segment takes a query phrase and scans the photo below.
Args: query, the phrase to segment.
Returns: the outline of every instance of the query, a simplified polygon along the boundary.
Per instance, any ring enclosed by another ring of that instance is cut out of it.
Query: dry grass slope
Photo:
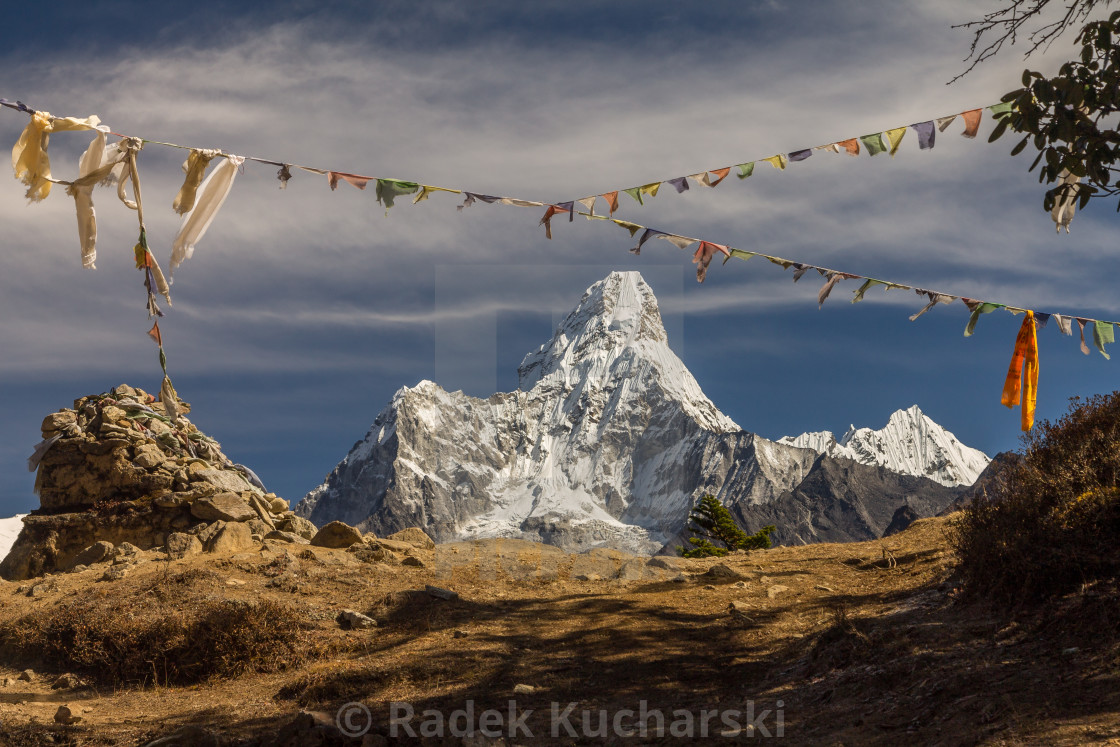
[[[240,660],[186,653],[181,678],[160,676],[141,687],[51,691],[50,678],[83,662],[79,650],[61,644],[38,663],[39,677],[0,688],[0,744],[141,744],[190,723],[218,731],[228,741],[265,739],[302,708],[333,714],[344,703],[361,700],[374,714],[374,732],[388,736],[388,708],[395,701],[448,712],[474,700],[479,711],[516,699],[519,708],[535,710],[527,723],[537,738],[515,742],[548,744],[550,703],[609,713],[638,708],[641,700],[662,711],[783,705],[785,739],[794,744],[1082,744],[1120,739],[1120,590],[1112,579],[1054,598],[1049,606],[1012,614],[997,606],[966,600],[957,589],[944,519],[929,519],[883,542],[780,548],[717,559],[685,561],[685,581],[586,579],[586,556],[558,557],[526,543],[495,541],[440,546],[424,555],[426,568],[362,562],[346,551],[315,548],[299,556],[297,568],[272,548],[222,559],[200,555],[170,564],[147,563],[119,583],[94,583],[94,573],[54,576],[57,588],[35,598],[16,592],[16,584],[0,584],[0,629],[11,632],[30,620],[57,620],[65,608],[101,619],[128,612],[151,621],[181,606],[185,621],[206,619],[201,610],[288,609],[285,638],[293,652],[263,638],[262,648]],[[343,632],[333,618],[344,607],[376,618],[376,628]],[[76,726],[55,726],[50,718],[62,701],[84,718]],[[271,644],[279,647],[283,670],[256,666]],[[455,590],[459,599],[442,600],[423,592],[427,583]],[[709,567],[723,563],[737,575],[708,574]],[[0,664],[0,680],[17,674],[16,666]],[[604,567],[617,567],[625,558],[601,558]],[[245,616],[244,626],[277,624]],[[279,562],[290,567],[282,577],[271,575]],[[568,741],[600,745],[600,737]],[[669,736],[643,743],[673,743]]]

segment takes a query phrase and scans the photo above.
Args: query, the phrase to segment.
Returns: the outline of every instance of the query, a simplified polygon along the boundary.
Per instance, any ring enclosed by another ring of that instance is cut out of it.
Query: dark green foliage
[[[1001,100],[1012,104],[1012,111],[1002,117],[989,138],[992,142],[1009,129],[1023,135],[1011,151],[1014,156],[1030,146],[1039,152],[1029,170],[1039,167],[1039,182],[1055,183],[1064,170],[1085,179],[1078,185],[1062,185],[1046,192],[1043,207],[1048,210],[1073,190],[1081,209],[1096,195],[1120,196],[1120,136],[1115,129],[1115,114],[1120,111],[1120,14],[1118,10],[1106,20],[1085,24],[1076,40],[1082,45],[1079,59],[1065,63],[1057,76],[1050,78],[1028,70],[1023,73],[1023,87],[1003,96]]]
[[[678,548],[678,553],[685,557],[700,557],[723,556],[732,550],[766,549],[772,545],[769,536],[776,529],[773,525],[765,527],[753,535],[748,535],[736,522],[728,510],[713,495],[704,495],[689,514],[689,530],[698,536],[689,539],[692,549]]]
[[[960,557],[960,570],[966,591],[1008,602],[1041,599],[1073,590],[1083,583],[1120,573],[1120,391],[1083,400],[1073,398],[1069,412],[1055,423],[1044,421],[1023,437],[1024,451],[1022,458],[1002,466],[986,496],[973,500],[953,526],[950,537]]]

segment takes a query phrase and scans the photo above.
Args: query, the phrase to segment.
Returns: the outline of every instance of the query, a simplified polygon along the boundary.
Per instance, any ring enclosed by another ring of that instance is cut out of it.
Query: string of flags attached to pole
[[[414,205],[439,192],[464,196],[459,211],[478,202],[546,209],[539,222],[552,239],[552,217],[565,214],[571,222],[577,213],[591,220],[609,221],[640,237],[630,252],[638,254],[649,239],[663,239],[685,251],[697,244],[692,260],[697,266],[697,282],[703,282],[713,258],[722,254],[724,264],[732,258],[761,257],[786,269],[794,268],[794,282],[813,269],[826,279],[817,296],[821,306],[841,280],[862,280],[851,302],[860,302],[871,287],[912,290],[929,302],[909,319],[915,320],[937,305],[962,301],[971,313],[964,334],[970,337],[980,316],[998,309],[1025,315],[1000,401],[1009,407],[1022,404],[1022,430],[1031,429],[1037,393],[1038,363],[1036,330],[1053,318],[1060,332],[1071,336],[1073,320],[1079,324],[1082,352],[1089,354],[1084,328],[1089,327],[1094,345],[1108,359],[1104,344],[1114,342],[1113,322],[1035,311],[887,281],[689,237],[615,218],[621,194],[627,194],[641,207],[667,183],[679,194],[690,190],[690,182],[709,189],[719,186],[734,170],[740,180],[750,177],[759,163],[768,163],[780,172],[821,150],[857,156],[864,150],[872,157],[884,152],[894,157],[909,129],[915,131],[921,151],[934,148],[937,133],[944,133],[959,116],[964,124],[963,137],[976,138],[985,108],[997,121],[1011,114],[1012,104],[1004,102],[883,131],[626,188],[613,189],[581,198],[552,203],[491,195],[411,181],[313,167],[253,156],[244,156],[115,133],[96,117],[59,117],[1,98],[0,106],[28,114],[30,119],[12,151],[14,176],[27,186],[27,199],[36,203],[49,196],[53,184],[62,185],[75,200],[82,264],[95,270],[97,225],[92,193],[96,186],[116,184],[118,199],[139,216],[139,239],[134,249],[137,269],[144,272],[148,317],[155,320],[148,334],[157,343],[163,378],[161,397],[176,420],[176,393],[169,377],[159,320],[164,314],[157,304],[157,293],[171,306],[170,283],[150,250],[143,215],[137,156],[146,144],[189,151],[183,166],[184,181],[171,206],[183,219],[171,245],[170,272],[191,257],[231,191],[236,177],[247,161],[277,166],[281,190],[285,189],[294,169],[326,177],[331,191],[342,181],[362,191],[374,181],[376,198],[387,214],[398,198],[412,195]],[[52,177],[48,148],[51,133],[93,131],[94,139],[79,160],[77,177],[72,182]],[[1068,229],[1075,207],[1076,191],[1060,198],[1052,213],[1056,226]],[[594,211],[600,198],[606,205],[606,215]],[[133,200],[127,196],[127,183],[132,182]],[[109,134],[121,139],[111,144],[106,141]]]

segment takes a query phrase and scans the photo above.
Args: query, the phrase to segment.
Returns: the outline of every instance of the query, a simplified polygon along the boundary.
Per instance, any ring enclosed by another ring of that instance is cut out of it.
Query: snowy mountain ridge
[[[519,389],[482,399],[446,390],[429,380],[398,390],[367,432],[318,487],[310,491],[294,510],[320,525],[337,519],[383,536],[410,526],[420,526],[439,542],[491,537],[534,539],[574,551],[607,545],[635,552],[652,552],[681,543],[690,507],[706,492],[715,495],[747,525],[781,522],[780,542],[836,541],[880,536],[900,502],[911,501],[929,516],[955,498],[955,493],[924,479],[878,472],[862,465],[844,467],[810,449],[771,441],[741,429],[709,400],[682,361],[671,351],[654,294],[638,272],[614,272],[591,286],[546,343],[524,357],[519,368]],[[830,509],[844,489],[846,512]],[[843,486],[860,485],[860,496]],[[813,490],[796,492],[809,483]]]
[[[852,460],[866,465],[883,467],[902,474],[926,477],[946,486],[972,485],[991,460],[986,454],[963,444],[950,432],[926,416],[916,404],[909,408],[897,411],[891,415],[886,426],[878,430],[851,427],[839,441],[830,431],[808,432],[795,437],[781,437],[777,442]]]
[[[690,372],[670,348],[654,294],[638,272],[614,272],[590,287],[546,344],[525,356],[519,368],[519,389],[481,399],[446,391],[430,380],[398,390],[367,433],[319,487],[311,490],[295,510],[319,524],[337,519],[379,533],[420,525],[440,541],[496,536],[529,537],[579,549],[606,544],[637,551],[654,551],[673,538],[701,490],[719,490],[731,472],[738,474],[737,499],[764,503],[798,483],[811,467],[816,455],[747,434],[708,399]],[[764,455],[761,464],[750,455],[757,450]]]

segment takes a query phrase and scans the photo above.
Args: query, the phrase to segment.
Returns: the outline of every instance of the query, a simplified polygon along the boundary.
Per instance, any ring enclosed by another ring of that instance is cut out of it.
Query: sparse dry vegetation
[[[118,595],[96,590],[0,624],[0,650],[6,660],[76,672],[99,684],[110,686],[157,684],[161,685],[199,683],[213,677],[236,677],[248,672],[272,672],[296,665],[322,654],[325,648],[308,633],[307,616],[293,606],[268,599],[254,601],[198,598],[197,585],[214,580],[218,575],[206,569],[192,569],[175,575],[162,575],[140,595]]]
[[[960,557],[960,570],[967,593],[1009,604],[1036,601],[1066,593],[1092,581],[1116,576],[1120,569],[1120,391],[1083,400],[1073,399],[1068,413],[1055,422],[1043,421],[1024,437],[1024,456],[1003,465],[987,495],[970,503],[953,525],[951,539]]]
[[[472,700],[477,710],[507,707],[509,699],[534,712],[528,723],[536,737],[518,743],[553,744],[548,725],[551,702],[616,713],[644,701],[664,711],[784,704],[786,742],[797,744],[1081,744],[1120,738],[1120,591],[1108,580],[1009,616],[1004,606],[964,601],[954,585],[954,557],[945,543],[945,519],[928,519],[891,538],[892,567],[878,542],[783,547],[705,559],[669,559],[683,569],[685,580],[672,581],[675,571],[632,581],[612,579],[626,558],[560,555],[530,543],[502,540],[440,546],[424,556],[429,567],[365,563],[348,551],[309,547],[299,554],[276,549],[226,557],[201,554],[170,563],[146,562],[118,583],[98,583],[99,570],[52,576],[53,588],[34,597],[14,583],[0,583],[0,628],[7,636],[31,621],[22,653],[32,657],[32,646],[57,645],[66,655],[35,663],[32,682],[17,682],[19,671],[10,653],[0,653],[0,709],[0,744],[145,744],[187,725],[201,725],[238,744],[266,743],[302,709],[320,712],[329,723],[343,704],[358,701],[370,708],[375,733],[387,738],[390,702],[449,712]],[[102,630],[99,665],[116,655],[134,663],[125,687],[51,691],[52,678],[73,668],[81,649],[65,637],[78,627],[66,615]],[[153,641],[140,635],[168,614],[180,620],[165,646],[198,634],[214,655],[180,647],[175,654],[194,679],[150,675]],[[344,631],[335,616],[347,607],[376,618],[377,627]],[[137,651],[112,654],[103,639],[125,625]],[[54,726],[51,718],[62,701],[84,719],[74,726]],[[425,592],[427,583],[459,592],[449,601]],[[205,628],[204,620],[227,627],[228,639]],[[273,582],[290,576],[298,588],[295,594]],[[229,653],[235,641],[249,651],[239,660]],[[707,572],[717,564],[731,570],[725,579]],[[572,743],[601,745],[604,739],[580,739]],[[271,666],[256,666],[271,649]]]

